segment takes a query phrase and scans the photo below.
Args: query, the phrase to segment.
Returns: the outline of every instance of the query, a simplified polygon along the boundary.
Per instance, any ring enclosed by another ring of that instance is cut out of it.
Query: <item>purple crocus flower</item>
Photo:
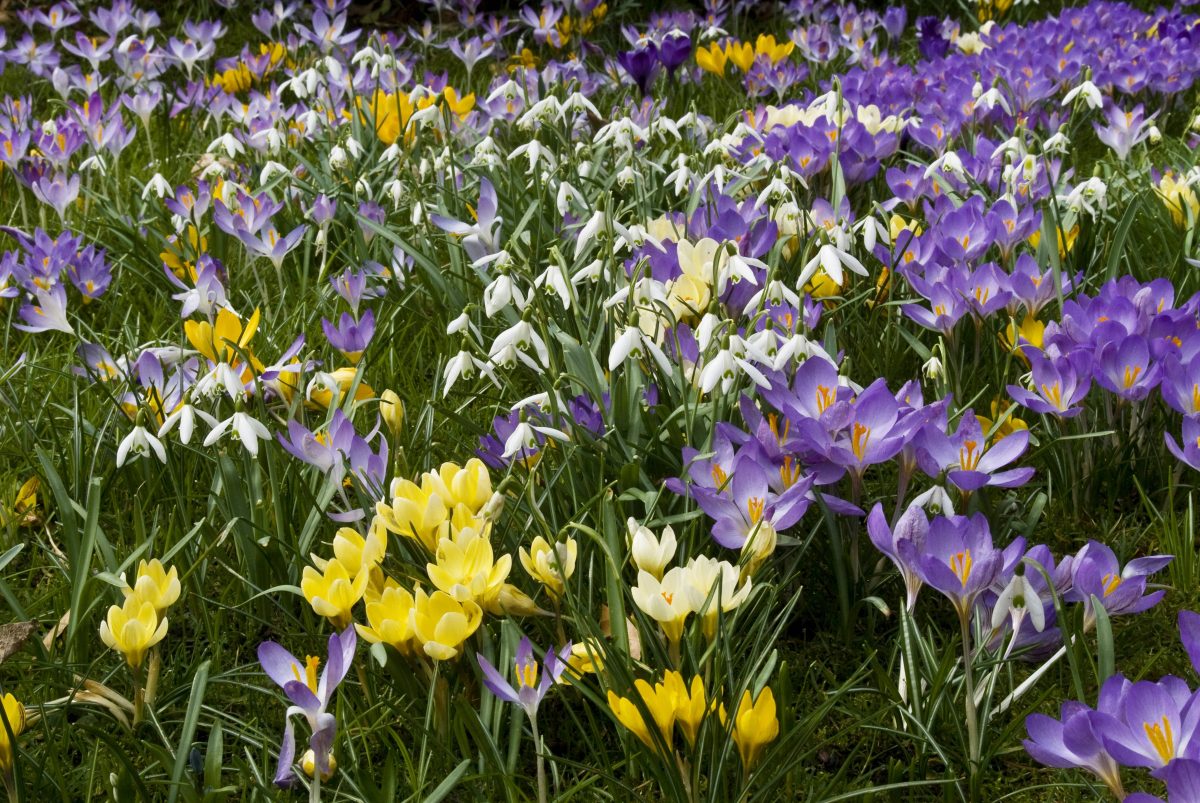
[[[1162,366],[1152,363],[1148,344],[1143,336],[1133,334],[1115,341],[1106,343],[1097,351],[1094,376],[1097,383],[1126,401],[1136,401],[1144,399],[1159,382]]]
[[[659,61],[672,77],[676,70],[688,61],[692,52],[692,43],[690,37],[682,31],[677,29],[669,32],[663,36],[658,46],[657,56]]]
[[[981,513],[973,516],[939,516],[932,521],[924,542],[924,551],[918,557],[918,566],[924,582],[942,593],[952,601],[961,617],[968,617],[978,595],[995,582],[1003,567],[1003,554],[994,548],[987,520]]]
[[[1031,348],[1024,351],[1032,368],[1032,392],[1016,385],[1010,385],[1006,388],[1014,401],[1038,413],[1064,418],[1074,417],[1082,411],[1082,407],[1077,406],[1086,396],[1091,387],[1090,358],[1085,351],[1076,351],[1067,356],[1052,359],[1040,351]]]
[[[260,237],[254,235],[247,231],[238,231],[236,235],[250,252],[267,257],[275,267],[277,271],[281,269],[283,260],[288,253],[297,245],[307,229],[305,224],[298,226],[285,236],[281,238],[274,225],[268,225],[264,234]]]
[[[969,493],[986,486],[1011,488],[1021,486],[1032,477],[1035,469],[1028,467],[1000,471],[1004,467],[1017,459],[1028,448],[1029,436],[1028,430],[1018,430],[988,446],[986,436],[973,410],[968,410],[962,415],[955,435],[948,435],[936,426],[928,425],[921,430],[921,447],[918,453],[918,460],[924,472],[933,477],[947,471],[947,479],[962,491]]]
[[[1150,136],[1142,105],[1138,105],[1130,112],[1126,112],[1111,102],[1104,112],[1108,124],[1102,127],[1097,123],[1093,123],[1093,127],[1100,141],[1109,146],[1121,161],[1125,161],[1133,147]]]
[[[873,544],[892,561],[904,580],[907,596],[907,607],[910,612],[914,609],[919,591],[923,583],[918,563],[920,554],[924,551],[925,541],[930,525],[922,505],[915,503],[909,506],[899,518],[894,528],[889,527],[881,504],[877,503],[868,516],[866,524],[868,534]]]
[[[618,62],[638,87],[643,97],[647,95],[656,75],[659,64],[658,48],[654,43],[644,39],[633,50],[620,52],[617,57]]]
[[[74,335],[74,330],[66,316],[66,295],[64,287],[60,284],[56,284],[46,290],[38,289],[34,295],[34,301],[24,304],[18,311],[24,324],[14,323],[14,328],[31,333],[50,331],[58,331]]]
[[[292,717],[298,714],[305,716],[312,732],[309,745],[313,753],[317,773],[324,775],[330,771],[330,759],[337,726],[335,717],[326,711],[337,687],[347,674],[354,656],[357,640],[354,627],[349,627],[340,634],[334,633],[329,636],[327,662],[319,677],[317,672],[321,659],[308,655],[303,663],[280,645],[272,641],[263,642],[258,649],[259,662],[268,676],[281,687],[292,704],[287,708],[285,729],[281,741],[278,766],[274,781],[277,786],[288,787],[294,780],[295,739]]]
[[[802,476],[778,495],[771,491],[767,472],[750,454],[740,454],[734,459],[727,481],[722,481],[715,490],[693,485],[689,490],[705,513],[714,520],[711,532],[718,544],[731,549],[742,549],[751,539],[764,543],[773,543],[776,534],[791,527],[803,516],[812,500],[810,492],[813,484],[811,475]]]
[[[497,194],[493,185],[487,178],[481,178],[479,201],[474,213],[475,223],[470,224],[434,213],[429,216],[431,222],[447,233],[463,237],[462,244],[468,255],[473,262],[498,251],[499,225]]]
[[[1178,757],[1200,758],[1200,739],[1196,739],[1197,727],[1200,723],[1200,707],[1195,705],[1195,696],[1186,682],[1177,677],[1167,676],[1157,682],[1143,681],[1130,684],[1123,690],[1115,716],[1098,712],[1092,715],[1093,725],[1100,734],[1108,751],[1117,762],[1123,765],[1147,767],[1156,770],[1155,775]]]
[[[890,460],[902,449],[909,434],[908,421],[900,416],[900,404],[881,378],[860,393],[852,404],[848,405],[849,419],[843,432],[835,442],[832,454],[834,460],[847,467],[854,477],[861,478],[867,467]]]
[[[1167,566],[1174,558],[1169,555],[1155,555],[1132,560],[1122,569],[1113,550],[1104,544],[1093,540],[1088,542],[1075,557],[1072,568],[1072,587],[1065,596],[1068,601],[1082,602],[1085,607],[1085,628],[1094,624],[1095,614],[1092,608],[1092,597],[1098,599],[1109,616],[1141,612],[1154,606],[1164,595],[1165,591],[1159,590],[1149,594],[1145,594],[1148,576]]]
[[[62,173],[56,173],[51,177],[44,176],[33,183],[32,190],[38,200],[54,208],[61,220],[65,215],[66,209],[78,198],[80,187],[80,176],[76,173],[69,177]]]
[[[539,665],[533,654],[532,644],[527,637],[523,637],[517,649],[514,667],[516,679],[516,689],[506,681],[501,673],[481,654],[475,655],[483,673],[485,686],[498,698],[520,706],[531,720],[536,718],[539,705],[553,684],[557,682],[565,670],[572,646],[570,642],[556,653],[552,648],[546,651],[543,661],[541,676],[539,680]]]
[[[1089,770],[1109,787],[1119,799],[1124,797],[1119,765],[1108,752],[1100,736],[1093,727],[1092,720],[1095,711],[1079,701],[1066,701],[1062,704],[1060,719],[1041,714],[1032,714],[1025,720],[1029,738],[1022,741],[1026,751],[1036,760],[1045,765],[1058,768],[1079,768]]]
[[[371,341],[375,332],[375,318],[371,309],[367,309],[360,319],[356,321],[349,313],[343,312],[336,325],[327,319],[322,318],[322,328],[329,343],[340,352],[353,364],[358,364],[363,352]]]

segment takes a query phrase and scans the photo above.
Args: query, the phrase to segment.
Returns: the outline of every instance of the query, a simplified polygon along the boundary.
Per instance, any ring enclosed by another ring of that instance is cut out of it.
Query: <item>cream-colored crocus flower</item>
[[[715,637],[719,615],[733,611],[742,604],[749,595],[752,585],[749,577],[742,583],[738,568],[727,561],[701,556],[690,560],[686,567],[691,607],[702,616],[703,630],[710,641]]]
[[[639,571],[637,584],[631,591],[634,601],[645,614],[659,623],[670,642],[676,645],[681,639],[687,617],[694,612],[688,587],[689,581],[687,571],[681,567],[675,567],[665,574],[661,582],[647,571]]]
[[[633,518],[628,518],[627,527],[629,533],[631,554],[634,565],[640,570],[645,570],[661,580],[667,565],[673,559],[677,546],[677,541],[672,528],[668,525],[662,531],[661,538],[656,537],[650,529],[640,524]]]
[[[704,238],[694,244],[682,239],[677,245],[677,254],[681,275],[667,284],[667,304],[676,320],[690,320],[704,314],[711,300],[714,278],[722,274],[728,255],[721,243],[709,238]]]
[[[553,599],[559,599],[565,591],[565,582],[574,572],[578,549],[576,541],[570,538],[552,545],[541,536],[536,536],[527,552],[523,546],[518,552],[522,565],[530,576],[542,584]]]

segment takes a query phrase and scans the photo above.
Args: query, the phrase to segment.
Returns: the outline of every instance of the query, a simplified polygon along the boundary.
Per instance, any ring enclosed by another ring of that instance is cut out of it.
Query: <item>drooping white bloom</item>
[[[139,424],[123,439],[119,445],[116,457],[116,467],[122,467],[131,454],[135,460],[153,453],[161,463],[166,463],[165,450],[160,440],[148,432],[145,427]]]
[[[203,445],[207,447],[212,445],[222,438],[227,432],[242,443],[243,448],[252,456],[257,456],[259,449],[259,440],[268,441],[271,437],[269,432],[263,424],[244,412],[238,411],[228,418],[216,424],[203,441]]]

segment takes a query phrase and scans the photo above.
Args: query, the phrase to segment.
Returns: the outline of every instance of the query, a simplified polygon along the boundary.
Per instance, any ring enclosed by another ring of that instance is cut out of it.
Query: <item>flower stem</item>
[[[309,787],[309,799],[310,803],[319,803],[320,799],[321,773],[319,768],[315,768]]]
[[[959,614],[964,664],[964,704],[968,736],[969,777],[973,788],[976,780],[980,755],[980,749],[977,710],[974,692],[974,682],[970,630],[970,610],[959,610]]]
[[[544,757],[537,722],[536,714],[530,717],[530,722],[533,739],[535,743],[535,752],[537,776],[538,794],[538,803],[547,803],[548,799],[548,785],[544,763]]]

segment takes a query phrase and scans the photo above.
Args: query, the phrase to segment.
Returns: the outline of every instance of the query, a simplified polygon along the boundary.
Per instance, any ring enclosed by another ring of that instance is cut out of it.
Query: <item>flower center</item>
[[[949,567],[954,574],[958,577],[965,590],[972,568],[972,559],[970,550],[966,549],[951,556],[949,563]]]
[[[1172,729],[1169,718],[1165,715],[1161,717],[1160,723],[1153,724],[1146,722],[1143,726],[1147,738],[1157,753],[1164,765],[1173,759],[1175,754],[1175,749]]]

